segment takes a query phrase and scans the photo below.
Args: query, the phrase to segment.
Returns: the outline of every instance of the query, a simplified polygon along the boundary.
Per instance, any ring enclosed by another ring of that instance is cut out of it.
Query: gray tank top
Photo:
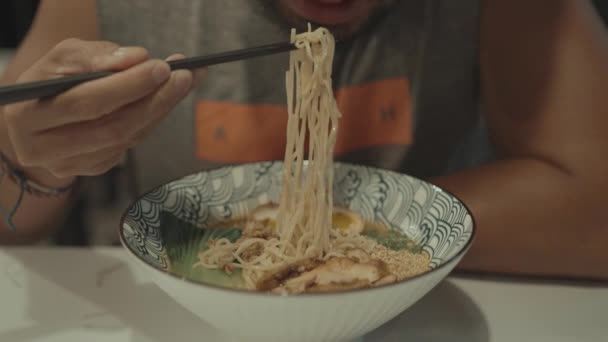
[[[479,0],[400,0],[352,40],[347,41],[337,49],[333,79],[337,101],[343,114],[336,151],[336,159],[397,170],[423,178],[439,175],[479,163],[491,155],[479,113],[477,61]],[[135,183],[134,192],[142,192],[164,182],[197,171],[221,165],[259,160],[282,159],[286,119],[284,74],[288,67],[288,54],[283,54],[211,67],[205,83],[176,108],[155,132],[132,152],[129,170]],[[289,40],[290,28],[266,0],[132,0],[128,1],[98,0],[100,25],[103,38],[120,44],[145,46],[155,56],[164,57],[177,52],[193,56]]]

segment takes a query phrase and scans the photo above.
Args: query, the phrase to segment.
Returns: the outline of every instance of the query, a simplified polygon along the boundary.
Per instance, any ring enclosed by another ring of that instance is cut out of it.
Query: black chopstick
[[[14,103],[42,98],[46,98],[58,95],[82,83],[98,79],[112,75],[115,72],[94,72],[73,75],[50,80],[18,84],[4,87],[0,87],[0,105],[4,105]],[[297,48],[291,43],[285,42],[272,44],[197,57],[188,58],[168,63],[172,70],[185,69],[195,69],[230,62],[258,57],[286,52]]]

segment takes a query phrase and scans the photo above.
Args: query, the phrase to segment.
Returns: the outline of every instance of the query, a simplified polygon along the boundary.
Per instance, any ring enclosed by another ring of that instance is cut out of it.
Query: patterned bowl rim
[[[410,175],[391,170],[351,163],[341,162],[334,162],[335,167],[339,165],[370,169],[381,172],[386,172],[407,177],[420,182],[428,184],[440,191],[444,192],[457,200],[465,209],[471,218],[471,234],[469,238],[459,251],[450,258],[442,262],[433,269],[423,272],[397,282],[368,288],[362,288],[331,292],[317,293],[306,293],[286,296],[279,294],[249,290],[232,288],[209,284],[191,279],[169,271],[160,269],[147,262],[142,258],[129,246],[124,235],[124,227],[129,210],[133,206],[151,193],[162,187],[172,183],[181,181],[185,178],[203,173],[238,167],[246,167],[269,162],[278,163],[282,164],[282,161],[264,161],[260,162],[255,162],[223,166],[189,174],[161,184],[145,192],[139,196],[128,205],[121,217],[119,229],[119,239],[125,249],[148,268],[166,275],[178,281],[184,282],[212,290],[249,296],[256,296],[274,298],[298,298],[346,295],[362,292],[370,292],[399,286],[430,275],[437,272],[451,264],[456,260],[467,253],[475,239],[477,234],[477,224],[472,212],[465,202],[451,192],[431,183]]]

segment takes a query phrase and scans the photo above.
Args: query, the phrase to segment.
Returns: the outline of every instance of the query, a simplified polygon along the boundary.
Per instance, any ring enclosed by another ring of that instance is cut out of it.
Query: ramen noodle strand
[[[334,175],[333,153],[336,141],[340,113],[335,102],[331,78],[335,48],[334,37],[324,28],[313,31],[309,25],[309,31],[299,34],[292,30],[291,41],[298,48],[290,53],[289,67],[285,77],[287,98],[288,120],[286,129],[287,139],[285,149],[281,191],[276,226],[278,238],[265,239],[253,238],[244,238],[234,243],[224,240],[215,242],[205,251],[199,254],[199,266],[211,268],[221,268],[227,266],[243,269],[242,275],[247,287],[255,288],[256,281],[269,272],[275,272],[286,265],[307,259],[327,260],[330,256],[343,256],[348,248],[359,247],[370,251],[373,246],[361,238],[345,236],[335,232],[332,226],[333,202],[332,196]],[[260,253],[245,259],[244,254],[251,246],[260,245]]]

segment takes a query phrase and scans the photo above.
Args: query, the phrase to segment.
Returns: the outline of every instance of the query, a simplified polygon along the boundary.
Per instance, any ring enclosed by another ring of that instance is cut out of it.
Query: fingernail
[[[187,58],[182,54],[175,54],[166,58],[165,61],[169,62],[171,61],[175,61]]]
[[[158,64],[154,66],[152,71],[152,75],[157,84],[161,84],[167,80],[170,77],[171,71],[167,63],[156,63]]]
[[[193,77],[191,72],[187,70],[179,70],[174,72],[175,84],[175,86],[176,90],[182,94],[188,93],[190,91],[193,81]]]

